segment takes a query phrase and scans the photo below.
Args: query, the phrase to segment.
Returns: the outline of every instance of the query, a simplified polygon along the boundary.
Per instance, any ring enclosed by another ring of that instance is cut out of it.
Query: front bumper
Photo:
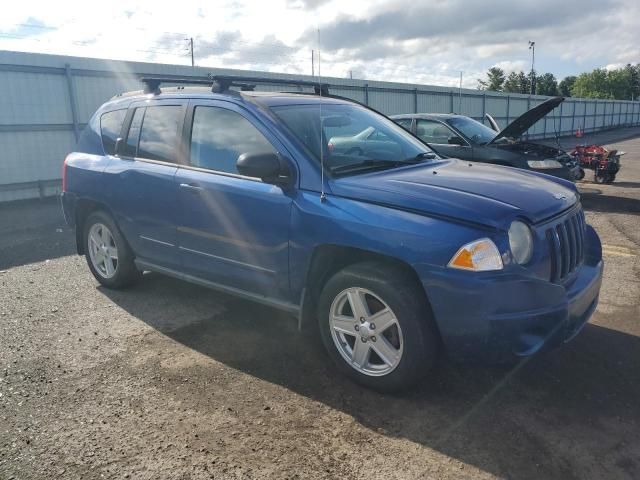
[[[574,338],[588,321],[596,308],[602,279],[603,263],[600,254],[597,258],[587,258],[567,285],[557,284],[535,278],[518,275],[477,275],[445,269],[422,279],[446,350],[451,357],[462,360],[477,359],[493,362],[502,362],[558,347]]]

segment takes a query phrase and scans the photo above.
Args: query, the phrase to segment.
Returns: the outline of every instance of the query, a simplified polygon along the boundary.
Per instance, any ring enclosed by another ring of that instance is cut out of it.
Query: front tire
[[[439,337],[424,293],[413,277],[401,269],[378,262],[363,262],[346,268],[335,274],[326,284],[320,296],[318,306],[318,317],[321,336],[328,353],[341,371],[360,384],[379,391],[398,391],[413,386],[429,372],[438,357]]]
[[[84,225],[84,244],[85,256],[89,267],[95,278],[106,287],[114,289],[124,288],[132,284],[140,278],[141,274],[135,266],[133,253],[110,215],[103,211],[97,211],[89,215]]]

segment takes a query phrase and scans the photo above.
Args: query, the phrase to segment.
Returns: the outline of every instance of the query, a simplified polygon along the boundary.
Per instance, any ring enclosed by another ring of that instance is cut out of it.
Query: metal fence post
[[[556,123],[555,119],[558,117],[554,117],[554,136],[557,134],[559,137],[562,133],[562,129],[563,113],[563,108],[564,102],[563,102],[561,103],[560,104],[560,124],[558,129],[556,129]]]
[[[506,122],[505,126],[509,124],[510,118],[510,95],[507,95],[506,102]]]
[[[486,112],[486,94],[483,94],[482,97],[482,123],[484,124]]]
[[[527,111],[531,109],[531,97],[530,95],[527,99]],[[527,130],[526,137],[527,141],[529,139],[530,135],[529,130]]]
[[[573,106],[572,116],[571,129],[571,133],[575,132],[575,122],[576,104],[577,102],[574,100],[571,102]]]
[[[76,142],[79,140],[80,134],[79,123],[78,118],[76,96],[70,66],[67,62],[65,65],[65,76],[66,78],[68,91],[71,110],[74,134]]]
[[[582,126],[583,134],[586,130],[586,114],[587,106],[587,102],[585,99],[584,103],[583,120]]]
[[[413,92],[414,94],[414,113],[418,113],[418,89],[416,88],[415,87]]]
[[[450,91],[450,113],[455,113],[454,110],[454,95],[453,91]],[[462,112],[456,112],[459,114]]]
[[[368,107],[369,103],[369,91],[368,87],[369,87],[368,83],[365,83],[364,88],[365,102],[364,102]]]

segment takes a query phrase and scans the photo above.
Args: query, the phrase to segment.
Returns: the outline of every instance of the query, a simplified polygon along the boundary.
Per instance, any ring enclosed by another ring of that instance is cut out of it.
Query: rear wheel
[[[392,391],[404,389],[415,384],[431,369],[437,356],[439,340],[424,293],[414,279],[401,269],[376,262],[366,262],[348,267],[335,274],[325,285],[319,300],[318,318],[321,335],[326,348],[339,369],[356,381],[368,387],[382,391]]]
[[[142,275],[135,267],[133,253],[110,215],[102,211],[91,213],[85,222],[84,228],[85,256],[89,267],[95,278],[104,286],[116,289],[128,286],[135,282]]]
[[[604,184],[606,181],[606,174],[596,173],[595,176],[595,182],[599,184]]]

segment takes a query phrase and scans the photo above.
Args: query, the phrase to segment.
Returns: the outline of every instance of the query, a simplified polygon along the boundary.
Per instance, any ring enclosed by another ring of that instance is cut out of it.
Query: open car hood
[[[497,134],[495,138],[489,142],[491,144],[502,138],[506,137],[515,139],[519,137],[532,126],[566,99],[563,97],[553,97],[529,110],[514,120],[505,128]]]

